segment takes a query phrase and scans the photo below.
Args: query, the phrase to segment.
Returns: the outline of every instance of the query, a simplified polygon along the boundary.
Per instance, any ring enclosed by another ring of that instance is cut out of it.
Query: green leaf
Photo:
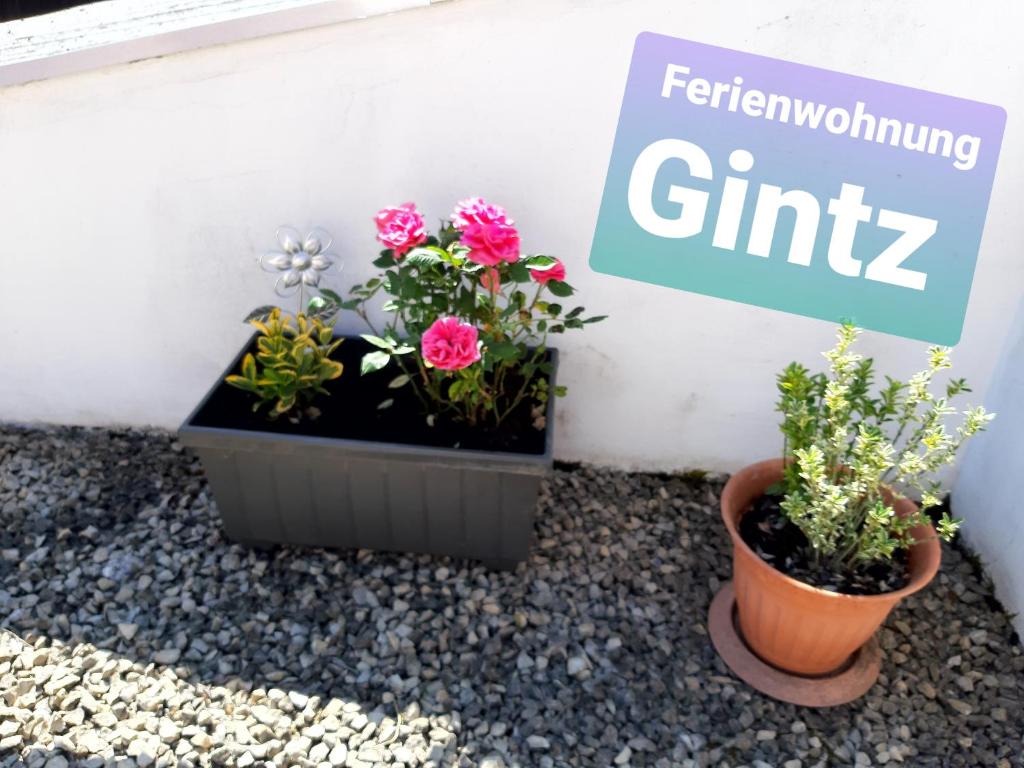
[[[513,282],[520,283],[526,283],[530,281],[531,277],[529,271],[523,262],[514,262],[510,268],[510,275]]]
[[[400,279],[398,283],[396,292],[400,298],[410,300],[421,299],[425,294],[425,289],[420,279],[410,270],[402,271]]]
[[[550,269],[558,263],[556,259],[552,257],[544,255],[536,255],[525,258],[525,264],[530,269],[540,271],[545,271]]]
[[[249,392],[257,392],[258,388],[254,381],[238,375],[230,375],[225,378],[225,382],[230,385]]]
[[[397,389],[405,385],[410,381],[410,377],[406,374],[401,374],[393,379],[387,386],[392,389]]]
[[[385,250],[379,258],[375,259],[372,263],[376,268],[386,268],[394,265],[395,259],[392,250]]]
[[[549,291],[554,295],[558,297],[565,298],[570,296],[574,293],[574,289],[567,283],[562,281],[552,280],[546,284]]]
[[[249,380],[255,380],[257,371],[256,366],[256,362],[252,354],[246,354],[243,360],[241,368],[243,376]]]
[[[369,334],[360,334],[361,338],[362,338],[371,344],[381,349],[390,351],[392,348],[392,344],[380,337]]]
[[[343,303],[343,302],[339,294],[332,290],[331,289],[321,288],[320,293],[323,297],[332,302],[339,305]]]
[[[388,398],[377,405],[377,410],[383,410],[389,408],[394,404],[394,400],[392,398]]]
[[[393,354],[402,355],[415,351],[415,347],[407,345],[401,345],[391,350]]]
[[[377,352],[370,352],[363,356],[361,363],[361,374],[364,375],[381,369],[387,365],[390,359],[390,355],[387,352],[379,351]]]
[[[441,256],[433,249],[427,248],[414,248],[403,257],[404,263],[419,266],[430,266],[440,263],[442,260]]]
[[[584,307],[580,306],[575,308],[565,315],[565,319],[573,319],[579,316],[584,311]]]
[[[487,345],[486,350],[492,357],[501,360],[515,360],[519,352],[518,346],[508,341]]]
[[[600,316],[594,316],[587,318],[583,320],[583,324],[589,324],[599,322],[605,320],[609,316],[602,315]]]
[[[254,320],[260,321],[262,322],[267,320],[270,314],[276,307],[272,305],[264,305],[254,309],[248,313],[242,322],[249,323]]]
[[[552,317],[557,317],[561,312],[563,308],[562,305],[555,303],[551,303],[547,305],[547,313]]]

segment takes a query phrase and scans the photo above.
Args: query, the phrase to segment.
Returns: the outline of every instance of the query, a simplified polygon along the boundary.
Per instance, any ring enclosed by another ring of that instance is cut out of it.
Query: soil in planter
[[[756,500],[749,511],[742,516],[739,527],[741,537],[762,559],[777,570],[804,583],[833,592],[856,595],[874,595],[898,590],[909,583],[906,552],[897,552],[892,561],[862,565],[851,573],[838,573],[824,565],[818,565],[808,556],[811,550],[809,542],[799,528],[787,519],[779,506],[783,496],[766,494]]]
[[[312,420],[304,416],[295,424],[286,418],[268,419],[266,405],[256,412],[251,409],[256,399],[250,394],[221,382],[191,423],[196,426],[331,438],[541,455],[544,451],[545,429],[534,428],[530,401],[524,400],[505,420],[498,431],[475,428],[441,415],[429,426],[422,405],[409,385],[390,390],[387,384],[402,372],[392,363],[382,370],[365,376],[360,374],[360,360],[365,353],[376,349],[361,339],[346,338],[333,357],[344,365],[344,375],[324,385],[331,395],[317,397],[312,403],[320,412],[319,417]],[[390,407],[382,409],[378,405],[389,399],[394,400]],[[255,341],[248,351],[255,351]]]

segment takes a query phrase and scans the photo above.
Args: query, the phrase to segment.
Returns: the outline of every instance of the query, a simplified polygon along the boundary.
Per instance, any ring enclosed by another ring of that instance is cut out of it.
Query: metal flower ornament
[[[283,298],[298,296],[297,312],[326,323],[332,322],[339,310],[352,302],[344,302],[336,292],[321,286],[321,277],[333,268],[339,271],[344,267],[338,256],[330,251],[333,240],[330,234],[320,227],[314,227],[303,237],[298,230],[289,226],[281,226],[276,231],[279,250],[268,251],[259,257],[258,264],[264,271],[278,275],[274,287],[275,294]],[[275,306],[265,305],[256,308],[245,317],[245,322],[266,319]]]
[[[304,311],[305,288],[318,289],[322,273],[334,266],[338,256],[328,251],[334,239],[324,229],[315,226],[303,238],[297,230],[289,225],[277,228],[276,237],[281,250],[270,251],[260,256],[259,263],[262,269],[279,275],[274,287],[275,293],[283,298],[299,294],[299,311]]]

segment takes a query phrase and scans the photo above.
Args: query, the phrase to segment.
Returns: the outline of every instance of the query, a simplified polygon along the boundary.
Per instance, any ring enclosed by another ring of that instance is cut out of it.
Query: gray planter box
[[[180,428],[181,443],[195,450],[201,459],[228,537],[255,546],[282,544],[348,549],[355,548],[455,556],[481,560],[493,568],[509,568],[528,557],[533,531],[533,516],[541,480],[552,466],[552,436],[554,421],[554,396],[548,400],[543,454],[507,453],[328,438],[201,426],[193,421],[223,381],[222,375]],[[550,385],[554,387],[558,353],[552,349]],[[376,403],[337,403],[340,408],[374,408]],[[223,375],[237,370],[244,349]]]

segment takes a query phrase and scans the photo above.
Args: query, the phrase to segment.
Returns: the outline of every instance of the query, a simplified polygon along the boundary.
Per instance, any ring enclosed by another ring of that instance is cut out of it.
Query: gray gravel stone
[[[162,649],[153,654],[153,659],[156,663],[168,665],[176,663],[180,659],[181,653],[179,649]]]
[[[546,750],[550,748],[550,743],[547,738],[537,735],[532,735],[527,738],[527,744],[531,750]]]
[[[248,549],[225,540],[199,464],[171,438],[161,432],[0,429],[0,620],[10,632],[0,631],[0,766],[47,766],[285,766],[489,768],[780,766],[884,765],[1019,767],[1024,723],[1024,658],[1011,626],[970,557],[948,546],[936,582],[897,609],[879,636],[886,658],[881,681],[860,701],[832,710],[801,709],[763,698],[730,675],[709,644],[704,615],[714,590],[730,576],[729,546],[716,512],[720,481],[588,469],[559,470],[546,482],[538,508],[536,553],[514,572],[497,573],[457,560],[378,553]]]

